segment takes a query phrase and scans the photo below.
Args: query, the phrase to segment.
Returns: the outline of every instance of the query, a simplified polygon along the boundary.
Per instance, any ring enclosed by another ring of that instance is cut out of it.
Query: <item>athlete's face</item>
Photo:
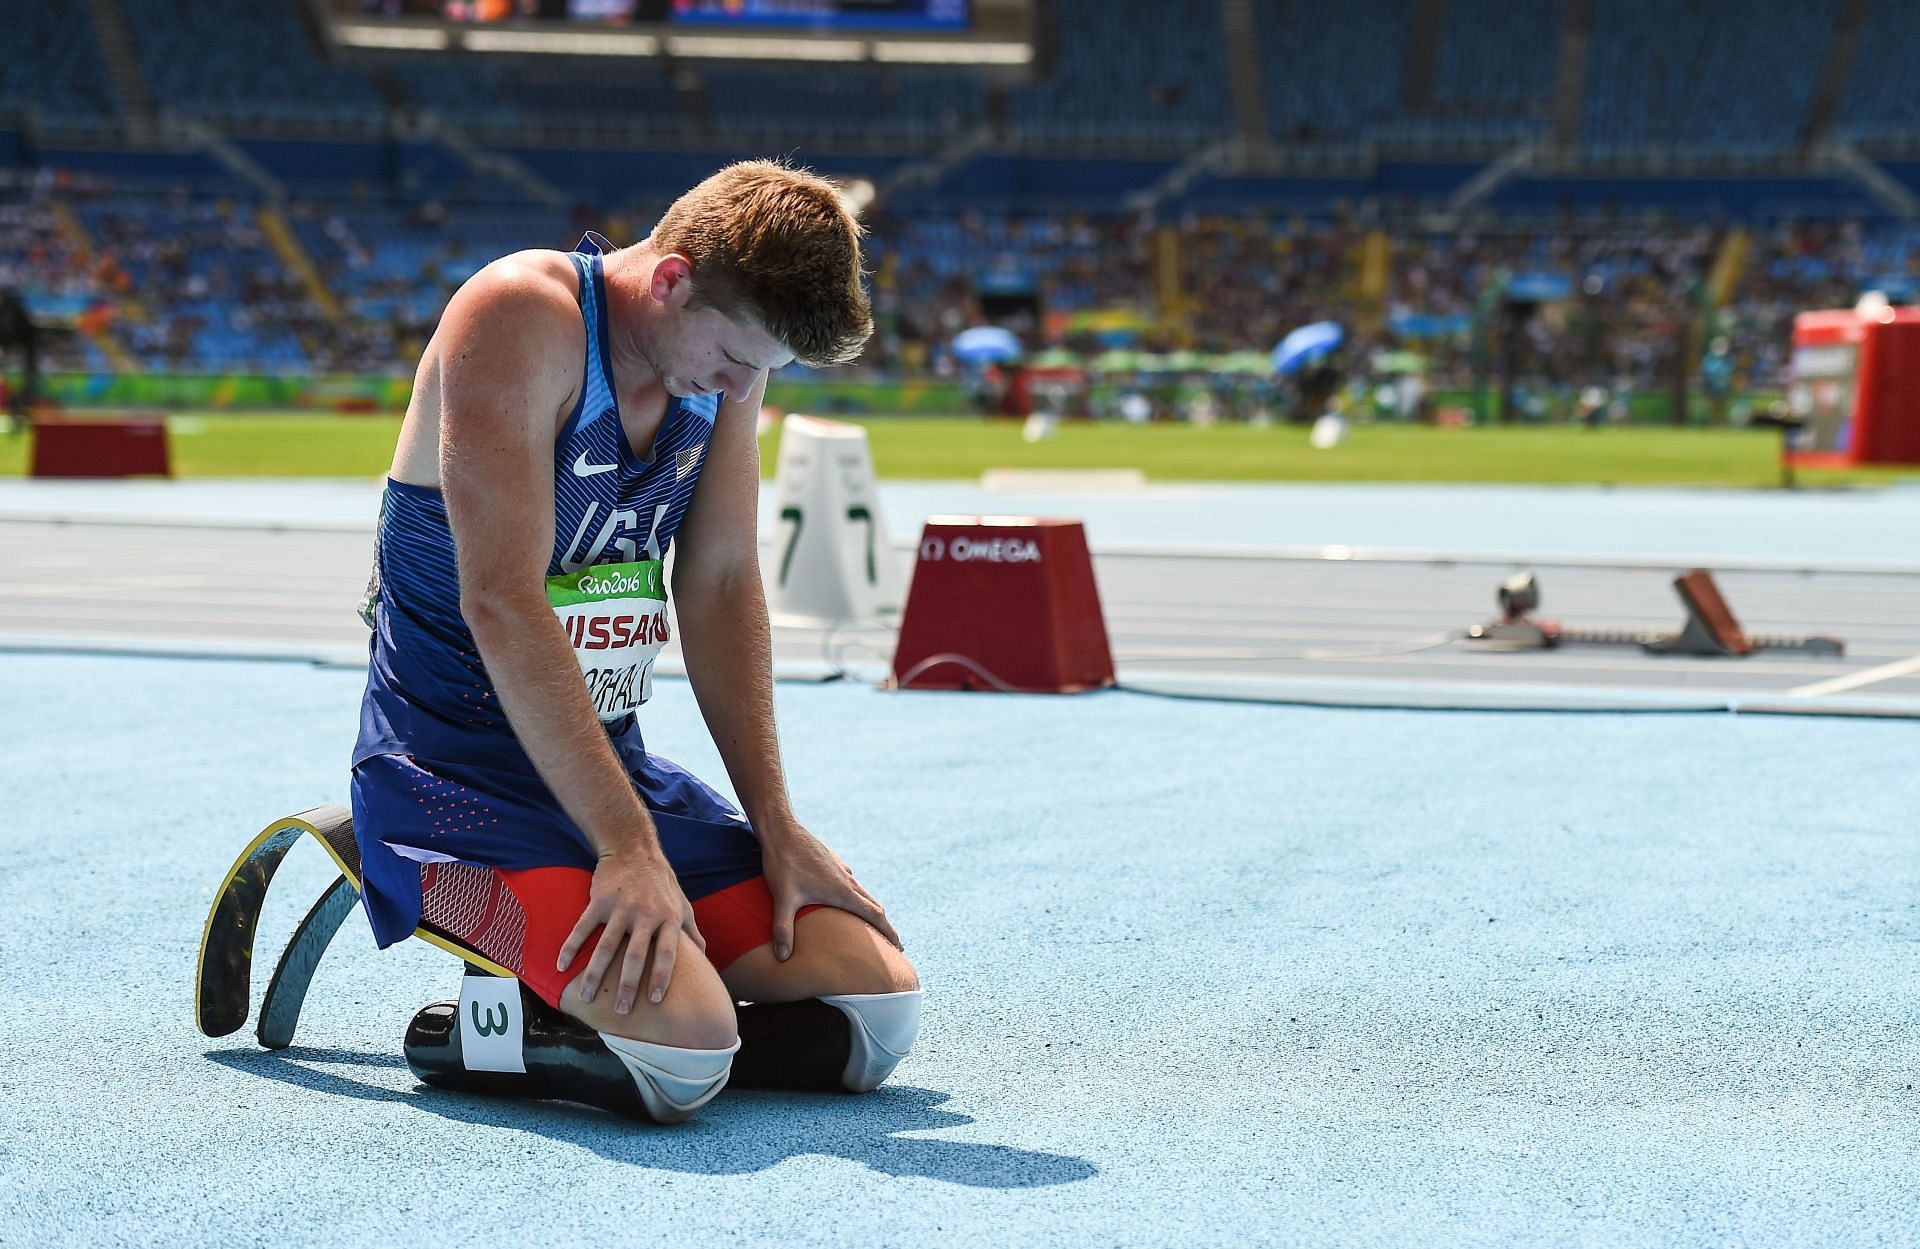
[[[793,356],[758,324],[737,322],[711,307],[690,307],[690,287],[684,260],[671,255],[658,262],[652,288],[657,305],[647,342],[647,357],[667,392],[683,399],[720,391],[736,397],[744,395],[761,372],[784,366]]]
[[[792,357],[758,325],[740,325],[712,308],[681,309],[672,318],[671,332],[655,340],[656,354],[654,364],[667,392],[683,398],[722,391],[737,397],[745,394],[760,373],[789,363]]]

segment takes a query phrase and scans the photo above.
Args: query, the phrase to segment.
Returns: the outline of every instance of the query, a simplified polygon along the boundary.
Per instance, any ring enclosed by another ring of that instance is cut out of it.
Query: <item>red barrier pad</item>
[[[914,689],[993,689],[1022,692],[1078,692],[1113,685],[1114,667],[1083,525],[1076,520],[999,517],[931,517],[924,528],[893,661],[894,685]]]
[[[123,477],[139,475],[171,476],[165,417],[154,415],[101,420],[36,420],[30,470],[32,477]]]

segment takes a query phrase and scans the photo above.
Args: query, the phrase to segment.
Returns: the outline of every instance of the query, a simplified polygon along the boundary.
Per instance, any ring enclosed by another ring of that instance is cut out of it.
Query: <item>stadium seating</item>
[[[1913,86],[1916,66],[1920,66],[1920,28],[1911,9],[1898,3],[1883,0],[1870,9],[1862,30],[1850,73],[1835,120],[1834,137],[1861,144],[1878,144],[1909,150],[1920,144],[1920,115],[1915,112]]]
[[[1000,86],[965,71],[858,66],[821,68],[623,58],[362,52],[339,56],[326,46],[307,7],[293,0],[113,0],[124,7],[143,73],[162,117],[201,117],[240,133],[384,136],[395,120],[428,113],[501,143],[564,136],[605,144],[700,142],[920,154],[987,124],[1015,151],[1180,155],[1230,135],[1235,128],[1220,0],[1062,0],[1037,7],[1042,54],[1030,81]],[[1547,136],[1556,88],[1561,3],[1449,0],[1424,9],[1405,0],[1347,0],[1335,17],[1309,4],[1256,3],[1257,49],[1270,135],[1291,145],[1380,144],[1449,152]],[[1792,151],[1802,138],[1842,8],[1840,0],[1605,0],[1594,4],[1579,128],[1585,153],[1604,164],[1656,153],[1710,152],[1717,158],[1768,159]],[[58,5],[0,0],[12,47],[0,63],[0,112],[111,123],[117,115],[90,24]],[[1899,4],[1872,5],[1833,120],[1836,137],[1903,147],[1920,141],[1902,90],[1920,58],[1920,40]],[[1434,14],[1434,29],[1414,35],[1416,12]]]
[[[1835,6],[1800,0],[1607,0],[1593,5],[1582,135],[1582,150],[1600,160],[1631,158],[1652,149],[1709,151],[1718,158],[1771,156],[1787,152],[1798,142],[1835,29]]]
[[[1153,228],[1177,224],[1185,315],[1169,345],[1258,350],[1298,323],[1352,309],[1360,238],[1377,225],[1391,241],[1387,302],[1399,325],[1459,325],[1503,271],[1567,283],[1587,324],[1604,323],[1625,369],[1653,376],[1730,220],[1754,227],[1754,245],[1727,322],[1749,377],[1776,381],[1785,365],[1784,326],[1795,308],[1851,302],[1865,288],[1920,298],[1920,229],[1892,220],[1859,180],[1842,171],[1658,173],[1688,153],[1778,163],[1832,104],[1834,135],[1866,146],[1895,180],[1920,190],[1920,130],[1902,92],[1920,53],[1901,6],[1882,0],[1870,8],[1847,79],[1815,108],[1843,0],[1594,0],[1579,124],[1583,169],[1525,168],[1491,189],[1474,232],[1431,233],[1420,221],[1510,143],[1550,136],[1563,5],[1487,0],[1349,0],[1336,11],[1265,0],[1253,4],[1268,130],[1292,161],[1247,172],[1199,171],[1143,216],[1141,193],[1162,186],[1187,157],[1234,133],[1225,15],[1220,0],[1059,0],[1039,6],[1041,58],[1028,79],[1005,80],[956,70],[368,51],[336,56],[296,0],[121,0],[160,119],[205,118],[229,132],[234,148],[201,148],[189,134],[117,149],[94,136],[121,123],[87,11],[0,0],[12,39],[0,64],[0,161],[0,279],[23,286],[40,313],[66,324],[132,295],[115,336],[146,368],[404,370],[459,283],[491,258],[527,246],[569,246],[586,222],[631,241],[675,193],[731,158],[779,150],[825,173],[876,182],[985,126],[994,142],[897,190],[872,217],[872,265],[890,339],[935,342],[975,315],[982,292],[1036,294],[1055,335],[1080,310],[1156,312],[1166,275],[1154,266]],[[286,190],[282,209],[341,311],[331,317],[256,227],[261,192],[222,159],[236,149]],[[564,207],[537,202],[523,174],[479,159],[458,137],[413,124],[431,115],[559,190]],[[1585,349],[1564,336],[1540,345],[1541,360],[1572,369]],[[90,257],[62,232],[62,200],[101,245]],[[76,368],[102,362],[92,339],[60,346]],[[1443,341],[1430,347],[1451,368],[1465,359]],[[48,168],[75,171],[73,184],[50,185]]]
[[[24,114],[42,123],[58,125],[66,123],[97,124],[112,121],[116,112],[89,21],[75,19],[74,6],[49,3],[44,0],[0,0],[0,30],[5,30],[4,49],[0,51],[0,112]]]
[[[444,215],[436,211],[355,206],[312,209],[301,213],[294,222],[296,233],[351,317],[395,321],[404,326],[430,328],[455,289],[491,259],[531,247],[572,247],[564,214],[475,208]]]
[[[171,0],[120,0],[133,27],[141,66],[158,107],[164,115],[202,118],[247,129],[304,127],[320,131],[378,132],[385,126],[386,106],[361,67],[322,56],[303,5],[259,0],[196,0],[182,5]]]
[[[65,327],[74,325],[88,310],[114,298],[110,272],[88,262],[73,239],[66,235],[49,199],[31,194],[28,188],[0,181],[0,287],[19,290],[32,317],[42,326]],[[49,362],[51,367],[87,367],[98,358],[90,343],[76,336],[47,335]]]
[[[1505,142],[1545,137],[1556,87],[1557,47],[1560,34],[1560,5],[1519,5],[1508,0],[1449,0],[1436,49],[1430,117],[1406,117],[1389,125],[1387,135],[1401,140],[1415,138],[1426,128],[1450,138],[1473,138]]]
[[[985,89],[978,76],[924,71],[904,72],[855,66],[821,71],[785,72],[732,65],[703,72],[706,95],[715,133],[734,141],[790,142],[797,138],[840,148],[877,147],[910,150],[932,149],[985,124]]]
[[[118,322],[115,332],[143,367],[158,370],[405,370],[459,283],[493,257],[527,246],[570,246],[576,226],[559,210],[340,202],[290,206],[295,232],[345,313],[338,321],[325,316],[259,233],[254,203],[224,198],[101,193],[84,187],[69,200],[98,249],[84,256],[63,235],[49,201],[16,191],[0,205],[1,280],[23,285],[32,306],[57,323],[128,294],[153,317]],[[1716,254],[1719,234],[1712,226],[1621,224],[1491,226],[1480,232],[1391,230],[1386,321],[1406,328],[1445,376],[1473,367],[1463,332],[1491,284],[1510,272],[1562,283],[1572,296],[1566,312],[1532,345],[1540,367],[1563,376],[1588,376],[1603,360],[1607,381],[1656,386],[1671,364],[1675,325],[1697,315],[1697,291]],[[1073,312],[1126,310],[1155,320],[1160,292],[1150,225],[1127,217],[922,212],[874,219],[870,260],[885,331],[874,366],[899,368],[902,343],[938,344],[972,319],[981,293],[1033,292],[1050,316],[1048,338],[1059,341]],[[1188,216],[1180,232],[1187,343],[1205,350],[1261,350],[1299,323],[1353,313],[1360,229],[1337,220]],[[1868,288],[1911,299],[1920,269],[1920,226],[1783,222],[1760,228],[1724,322],[1751,384],[1776,385],[1786,365],[1786,327],[1798,309],[1847,305]],[[89,342],[63,340],[56,363],[96,369],[104,362]]]
[[[360,63],[403,112],[432,113],[475,135],[563,133],[581,137],[668,136],[686,124],[676,89],[659,61],[571,56],[522,56],[385,54],[361,58]]]
[[[1265,74],[1267,121],[1275,139],[1291,142],[1358,140],[1399,117],[1410,5],[1403,0],[1342,0],[1336,15],[1315,5],[1275,4],[1258,6],[1260,48]]]
[[[1023,286],[1045,285],[1048,308],[1060,312],[1095,306],[1102,293],[1100,279],[1114,274],[1102,269],[1101,229],[1084,221],[1065,221],[1055,218],[1004,218],[975,215],[955,217],[935,216],[914,217],[875,232],[869,264],[888,273],[890,287],[907,303],[935,300],[956,281],[967,287],[980,280]]]
[[[231,200],[113,197],[79,203],[78,213],[100,250],[129,276],[132,293],[153,313],[155,320],[124,327],[137,358],[148,368],[236,365],[270,370],[303,366],[309,362],[300,332],[312,331],[319,319],[318,311],[268,247],[253,219],[253,206]]]
[[[1411,5],[1405,0],[1346,0],[1335,17],[1312,5],[1258,5],[1261,60],[1264,68],[1268,128],[1273,138],[1290,144],[1375,141],[1407,147],[1507,144],[1546,135],[1555,88],[1560,6],[1493,0],[1450,0],[1440,8],[1441,23],[1433,49],[1431,88],[1424,99],[1408,99],[1407,59],[1428,50],[1412,46]]]
[[[1041,18],[1053,24],[1047,33],[1052,61],[1034,83],[1014,91],[1009,102],[1009,138],[1030,150],[1063,147],[1168,149],[1201,144],[1224,137],[1232,127],[1221,11],[1217,0],[1062,0],[1042,7]]]

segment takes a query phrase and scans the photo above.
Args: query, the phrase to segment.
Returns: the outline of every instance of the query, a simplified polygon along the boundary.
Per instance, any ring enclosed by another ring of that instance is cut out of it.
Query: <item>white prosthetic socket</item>
[[[656,1123],[667,1124],[682,1122],[719,1093],[726,1085],[735,1053],[741,1048],[738,1041],[726,1049],[709,1050],[672,1047],[600,1032],[600,1039],[621,1061],[633,1078],[640,1098],[649,1115]]]
[[[843,1086],[852,1092],[870,1092],[887,1078],[914,1044],[919,1026],[923,995],[921,990],[890,993],[823,996],[819,999],[843,1012],[851,1026],[850,1058],[842,1076]]]

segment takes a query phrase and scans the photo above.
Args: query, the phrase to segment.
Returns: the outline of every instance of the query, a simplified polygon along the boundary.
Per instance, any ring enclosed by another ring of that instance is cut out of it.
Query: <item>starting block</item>
[[[1844,653],[1844,641],[1830,636],[1749,635],[1743,631],[1708,570],[1694,569],[1675,578],[1673,583],[1688,616],[1680,631],[1658,632],[1572,629],[1552,620],[1535,619],[1531,614],[1540,603],[1539,587],[1533,573],[1518,574],[1503,583],[1496,595],[1503,614],[1499,620],[1469,628],[1465,639],[1496,650],[1550,649],[1563,644],[1602,645],[1637,645],[1649,653],[1742,657],[1761,649],[1792,650],[1837,657]]]
[[[1083,525],[1076,520],[999,517],[930,517],[924,527],[893,661],[891,687],[902,689],[991,689],[1012,692],[1079,692],[1112,686],[1116,675]]]
[[[166,423],[163,414],[128,414],[114,419],[93,420],[41,419],[34,423],[30,476],[37,478],[115,478],[142,475],[171,476]]]

